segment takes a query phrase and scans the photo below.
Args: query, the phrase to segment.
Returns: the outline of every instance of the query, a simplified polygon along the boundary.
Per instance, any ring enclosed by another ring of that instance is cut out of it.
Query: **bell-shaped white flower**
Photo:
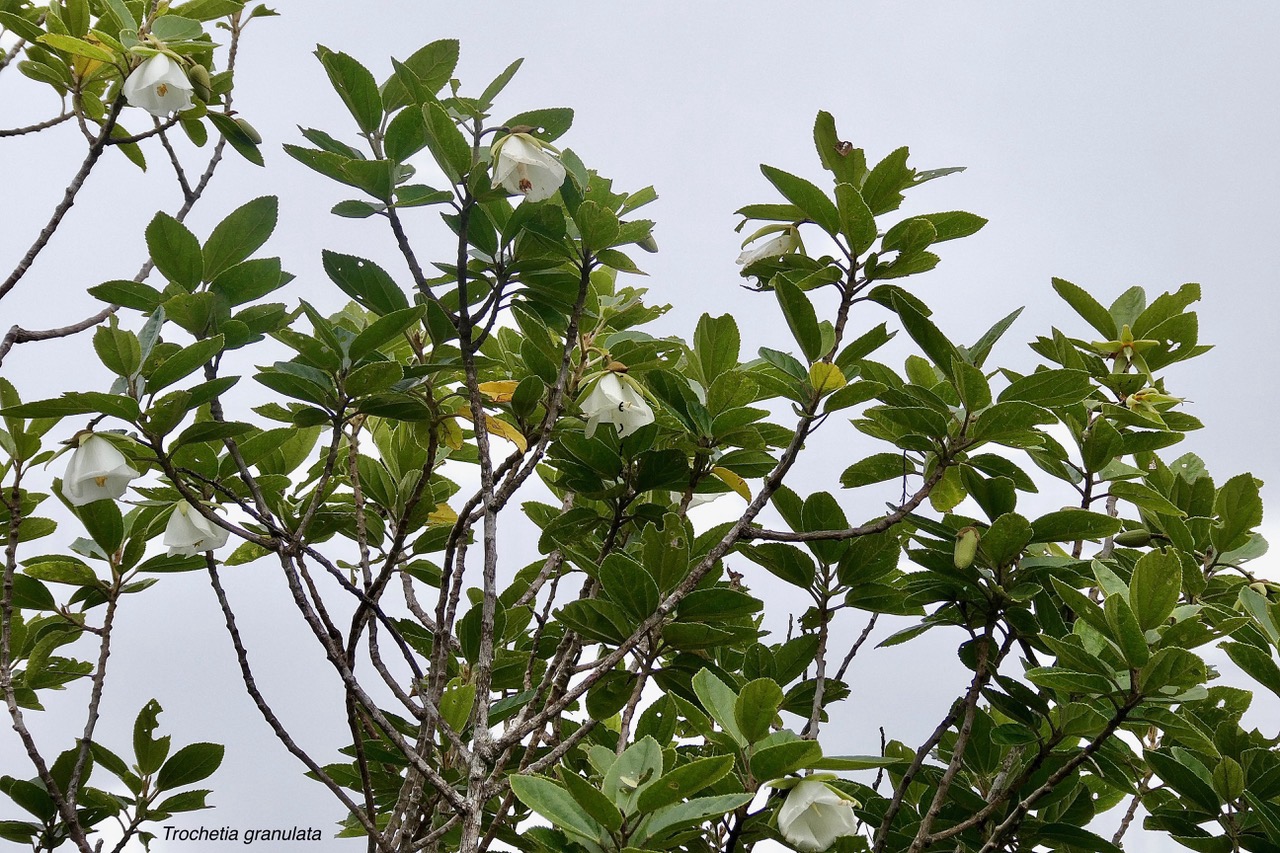
[[[737,259],[737,264],[745,267],[761,259],[772,257],[777,257],[798,251],[802,246],[798,230],[795,226],[791,225],[786,227],[772,238],[749,249],[744,249]],[[748,243],[755,241],[760,235],[758,234],[748,239]]]
[[[182,111],[193,107],[191,96],[193,88],[187,76],[178,63],[163,53],[147,58],[127,78],[123,87],[123,94],[130,105],[141,108],[158,117],[165,117],[175,111]]]
[[[78,444],[72,454],[63,477],[63,494],[72,505],[81,506],[103,499],[117,499],[123,496],[131,480],[140,476],[139,472],[133,469],[124,455],[108,439],[91,432],[85,432],[78,439]]]
[[[168,547],[168,556],[193,556],[222,547],[228,540],[229,532],[211,522],[184,500],[175,503],[164,533],[163,544]]]
[[[494,162],[492,186],[496,188],[500,186],[512,193],[522,194],[528,201],[535,202],[545,200],[559,190],[565,178],[566,172],[560,161],[535,138],[526,133],[512,133],[496,141],[492,149]]]
[[[630,380],[625,381],[616,373],[606,372],[580,404],[587,421],[585,436],[591,438],[600,423],[611,423],[617,426],[619,438],[625,437],[641,427],[654,422],[655,418],[653,411],[638,390],[630,384]]]
[[[777,814],[778,827],[786,841],[796,849],[808,853],[828,850],[838,838],[856,833],[857,824],[853,809],[853,804],[821,781],[805,780],[792,787]]]

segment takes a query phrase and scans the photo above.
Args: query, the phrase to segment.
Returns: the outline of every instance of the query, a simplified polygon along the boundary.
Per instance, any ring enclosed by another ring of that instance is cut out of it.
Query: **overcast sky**
[[[735,208],[775,197],[757,167],[762,161],[824,182],[809,134],[818,109],[833,112],[842,136],[875,158],[908,144],[917,168],[964,165],[969,170],[909,193],[906,213],[967,209],[991,220],[977,236],[941,246],[942,266],[907,285],[934,308],[941,328],[964,343],[1019,305],[1027,308],[992,360],[1028,370],[1034,363],[1025,343],[1055,324],[1071,336],[1092,336],[1048,287],[1051,275],[1068,278],[1107,302],[1135,283],[1154,296],[1188,281],[1202,282],[1201,340],[1218,346],[1209,356],[1168,372],[1169,386],[1207,426],[1183,445],[1205,458],[1218,483],[1245,469],[1270,482],[1280,466],[1274,434],[1278,305],[1273,255],[1280,190],[1279,7],[1271,3],[750,2],[542,3],[280,0],[281,18],[255,21],[242,44],[237,105],[265,137],[265,171],[231,156],[188,223],[201,235],[231,209],[258,194],[282,195],[281,227],[267,248],[300,277],[286,293],[333,308],[341,304],[319,268],[321,247],[382,259],[404,280],[381,222],[338,220],[327,209],[350,194],[289,159],[278,145],[301,142],[296,125],[320,127],[353,140],[350,121],[310,52],[318,42],[351,53],[384,77],[391,63],[437,37],[461,38],[463,92],[476,93],[517,55],[527,60],[496,109],[503,115],[538,107],[572,106],[578,118],[563,142],[624,190],[654,184],[659,255],[641,257],[653,300],[675,304],[660,330],[688,336],[702,311],[736,315],[748,354],[763,343],[783,347],[774,300],[739,289]],[[329,826],[340,815],[324,790],[304,780],[238,692],[233,660],[205,581],[194,575],[170,578],[126,609],[106,709],[123,749],[132,713],[153,694],[168,709],[161,722],[177,743],[204,738],[229,744],[226,769],[214,778],[218,810],[174,821],[179,825]],[[157,146],[148,145],[151,168],[144,175],[113,151],[92,177],[49,251],[0,309],[0,324],[41,328],[71,322],[98,310],[83,288],[107,279],[131,277],[144,257],[141,230],[157,209],[174,210],[181,201]],[[868,654],[854,670],[860,681],[826,742],[828,752],[874,752],[879,724],[908,742],[928,734],[965,678],[952,657],[955,637]],[[307,639],[273,625],[289,604],[275,577],[259,566],[260,577],[234,573],[228,582],[249,614],[245,631],[271,695],[294,723],[313,714],[318,729],[342,713],[336,692],[309,676],[321,662]],[[0,266],[6,273],[34,237],[80,159],[83,143],[73,126],[0,142],[0,179],[6,212],[0,226]],[[102,387],[103,371],[86,362],[88,339],[18,347],[2,368],[28,399]],[[0,126],[15,126],[56,114],[57,98],[9,70],[0,76]],[[844,468],[836,441],[805,469],[802,489],[834,488],[830,473]],[[445,257],[443,228],[425,211],[409,226],[429,256]],[[13,740],[0,735],[0,769],[19,767]],[[1125,846],[1134,852],[1171,849],[1134,831]],[[129,109],[125,126],[142,130],[146,116]],[[860,320],[868,327],[888,318],[870,307]],[[851,517],[874,514],[875,503],[848,507]],[[145,657],[151,677],[128,658]],[[157,842],[157,853],[185,848]]]

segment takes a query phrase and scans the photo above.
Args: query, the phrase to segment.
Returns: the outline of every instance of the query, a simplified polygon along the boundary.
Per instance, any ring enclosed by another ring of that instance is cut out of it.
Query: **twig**
[[[71,112],[67,112],[50,119],[30,125],[22,127],[5,129],[0,129],[0,137],[12,137],[40,131],[46,129],[56,126],[68,120],[75,115]],[[1,63],[0,67],[4,67]]]
[[[835,678],[842,681],[846,672],[859,650],[869,637],[877,622],[879,614],[873,613],[865,628],[850,649],[837,672]]]

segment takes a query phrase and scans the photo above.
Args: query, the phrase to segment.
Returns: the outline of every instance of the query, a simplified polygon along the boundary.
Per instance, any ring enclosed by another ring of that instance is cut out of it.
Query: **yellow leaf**
[[[512,442],[522,454],[528,451],[527,438],[514,426],[497,418],[485,415],[485,429],[490,434],[498,436]],[[470,412],[464,411],[459,411],[458,416],[474,422]]]
[[[834,364],[825,362],[817,362],[810,367],[809,376],[812,387],[822,396],[833,392],[846,385],[847,381],[839,367]]]
[[[448,418],[440,422],[438,429],[440,441],[452,450],[456,451],[461,449],[463,445],[463,436],[461,428],[455,418]]]
[[[727,485],[749,503],[752,501],[752,495],[749,486],[742,477],[731,471],[725,468],[718,466],[712,469],[711,473]]]
[[[517,380],[498,380],[478,384],[479,391],[493,401],[499,403],[506,403],[511,401],[515,390],[519,383]]]
[[[458,521],[458,514],[446,503],[436,504],[434,509],[428,514],[427,518],[428,524],[447,525],[452,526]]]

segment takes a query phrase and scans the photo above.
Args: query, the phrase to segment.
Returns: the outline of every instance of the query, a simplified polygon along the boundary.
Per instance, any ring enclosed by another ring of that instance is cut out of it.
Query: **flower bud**
[[[253,144],[257,145],[262,143],[263,139],[259,132],[245,119],[238,117],[233,120],[246,136]]]
[[[970,526],[964,528],[958,532],[953,554],[953,563],[956,569],[965,569],[971,566],[975,560],[980,537],[977,528]]]
[[[192,86],[193,91],[197,98],[207,103],[211,102],[213,98],[211,78],[207,69],[203,65],[197,64],[192,66],[188,74],[188,78]]]
[[[1149,545],[1153,538],[1153,534],[1149,530],[1143,529],[1137,529],[1124,531],[1114,536],[1113,540],[1115,544],[1122,547],[1135,548],[1140,548]]]

